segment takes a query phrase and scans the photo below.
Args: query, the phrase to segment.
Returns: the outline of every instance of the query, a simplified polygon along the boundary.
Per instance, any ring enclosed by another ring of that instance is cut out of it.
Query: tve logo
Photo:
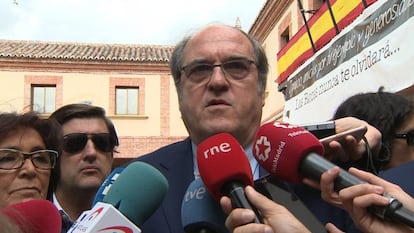
[[[205,187],[200,185],[200,186],[190,190],[187,190],[184,197],[184,202],[187,202],[193,199],[201,200],[202,199],[205,197],[206,193],[207,192]],[[200,182],[201,184],[201,181]]]

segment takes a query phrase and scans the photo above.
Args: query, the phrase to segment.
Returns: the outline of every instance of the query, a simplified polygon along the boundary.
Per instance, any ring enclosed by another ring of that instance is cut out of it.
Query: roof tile
[[[173,46],[151,45],[129,44],[101,44],[69,42],[54,42],[36,41],[2,40],[0,38],[0,58],[18,58],[41,59],[66,60],[104,61],[121,61],[129,62],[134,61],[155,63],[164,62],[168,62],[174,47]]]

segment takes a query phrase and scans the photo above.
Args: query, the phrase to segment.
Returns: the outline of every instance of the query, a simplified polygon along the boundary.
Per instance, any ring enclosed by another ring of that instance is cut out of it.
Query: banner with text
[[[362,15],[346,28],[293,73],[289,79],[279,85],[279,89],[284,92],[286,102],[284,116],[284,120],[291,123],[307,123],[327,120],[331,118],[338,105],[351,95],[363,92],[376,92],[382,85],[385,91],[397,92],[414,84],[414,76],[411,72],[411,65],[414,60],[414,50],[413,46],[414,36],[414,21],[412,17],[414,13],[414,0],[392,0],[390,1],[378,1],[365,10]]]

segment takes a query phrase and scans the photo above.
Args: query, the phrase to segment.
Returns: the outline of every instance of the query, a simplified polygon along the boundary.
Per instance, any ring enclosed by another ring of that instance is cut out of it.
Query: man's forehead
[[[217,56],[221,57],[232,56],[243,56],[247,57],[252,55],[253,50],[250,42],[246,36],[242,33],[234,28],[228,27],[222,28],[209,28],[201,31],[193,36],[188,43],[184,51],[184,58],[191,59],[191,60],[203,57],[208,59],[209,56]]]

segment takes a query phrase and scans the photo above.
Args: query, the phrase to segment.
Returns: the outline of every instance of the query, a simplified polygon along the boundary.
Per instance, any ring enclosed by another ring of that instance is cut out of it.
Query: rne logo
[[[204,151],[203,154],[204,158],[207,159],[210,157],[212,157],[221,153],[226,153],[231,152],[231,148],[229,143],[228,142],[224,142],[217,145],[213,146]]]

